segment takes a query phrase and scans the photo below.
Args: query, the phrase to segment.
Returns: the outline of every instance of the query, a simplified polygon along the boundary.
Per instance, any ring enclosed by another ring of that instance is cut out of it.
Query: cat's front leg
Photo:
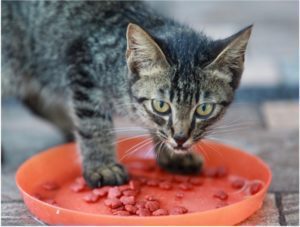
[[[128,181],[128,175],[126,169],[120,164],[116,162],[115,155],[115,138],[113,130],[113,123],[111,113],[111,106],[108,99],[105,95],[106,93],[95,87],[92,81],[87,80],[87,76],[85,74],[84,77],[78,72],[72,77],[75,78],[74,83],[72,83],[71,97],[72,103],[71,107],[73,111],[73,117],[76,128],[76,140],[79,145],[82,164],[83,175],[88,185],[92,187],[99,187],[105,185],[121,185]]]
[[[115,142],[114,134],[112,131],[112,122],[110,117],[103,116],[96,111],[88,113],[91,110],[83,109],[77,109],[77,115],[80,119],[80,122],[77,128],[77,142],[79,143],[82,161],[83,175],[89,186],[94,187],[99,187],[105,185],[120,185],[124,183],[129,179],[126,171],[122,165],[116,162],[115,157],[115,148],[114,144]]]

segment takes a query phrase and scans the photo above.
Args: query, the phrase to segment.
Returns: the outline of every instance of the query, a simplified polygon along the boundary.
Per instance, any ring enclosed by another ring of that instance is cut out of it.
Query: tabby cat
[[[235,90],[238,86],[243,70],[245,52],[252,26],[247,27],[226,39],[213,40],[185,25],[159,15],[142,2],[52,1],[2,1],[2,96],[15,96],[22,100],[36,113],[51,121],[66,133],[73,129],[80,149],[84,178],[91,187],[106,185],[121,185],[129,179],[126,169],[116,161],[115,156],[113,125],[113,115],[118,114],[126,115],[146,128],[152,136],[157,154],[157,162],[162,168],[175,173],[190,174],[201,172],[202,162],[201,157],[192,152],[192,145],[203,138],[208,127],[220,119],[233,99]]]

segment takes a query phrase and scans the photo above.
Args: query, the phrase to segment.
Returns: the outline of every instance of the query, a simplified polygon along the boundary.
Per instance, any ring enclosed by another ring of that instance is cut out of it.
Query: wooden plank
[[[2,202],[1,205],[2,210],[1,221],[1,225],[6,226],[16,226],[23,225],[40,226],[45,224],[39,220],[31,215],[31,214],[27,209],[23,202]]]

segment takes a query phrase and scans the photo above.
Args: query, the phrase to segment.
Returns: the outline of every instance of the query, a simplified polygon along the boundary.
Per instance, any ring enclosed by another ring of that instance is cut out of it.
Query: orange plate
[[[231,147],[209,141],[205,141],[201,143],[204,150],[205,168],[224,166],[229,170],[229,174],[222,178],[204,178],[204,184],[189,191],[183,191],[184,196],[181,200],[175,199],[175,193],[180,190],[175,183],[173,189],[167,191],[159,188],[144,186],[140,196],[144,197],[147,194],[153,195],[161,200],[161,207],[166,208],[178,205],[187,207],[190,213],[179,215],[142,217],[136,216],[114,216],[109,214],[109,209],[104,206],[103,199],[93,204],[87,204],[82,198],[88,191],[77,193],[70,191],[70,186],[76,177],[80,176],[81,171],[79,158],[77,154],[75,144],[67,144],[50,149],[35,156],[25,162],[18,170],[16,176],[16,181],[25,203],[30,211],[41,220],[49,224],[64,225],[232,225],[237,224],[246,219],[261,207],[266,192],[271,182],[271,173],[266,164],[256,157]],[[132,155],[124,156],[124,152],[147,138],[137,138],[128,140],[119,140],[118,155],[122,159],[122,163],[128,167],[130,174],[141,175],[140,167],[155,165],[151,144],[136,151]],[[214,193],[221,189],[229,194],[226,206],[215,208],[223,202],[213,197]],[[166,178],[171,176],[155,166],[155,170],[149,171],[142,174],[156,178]],[[249,184],[241,189],[233,189],[230,182],[237,177],[244,178]],[[263,186],[259,192],[253,195],[249,194],[249,185],[254,181],[260,181]],[[55,182],[60,186],[58,190],[48,191],[41,187],[46,182]],[[52,205],[36,198],[37,194],[54,199],[58,205]]]

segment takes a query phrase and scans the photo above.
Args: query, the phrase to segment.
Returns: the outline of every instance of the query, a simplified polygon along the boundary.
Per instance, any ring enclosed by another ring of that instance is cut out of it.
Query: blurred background
[[[235,101],[224,118],[219,124],[227,129],[219,131],[213,137],[219,141],[236,146],[260,157],[271,166],[273,174],[273,181],[262,210],[245,222],[244,225],[298,225],[299,167],[299,45],[299,1],[156,1],[146,1],[155,9],[165,15],[187,24],[199,31],[203,31],[209,36],[216,39],[223,38],[231,35],[249,24],[255,24],[247,51],[245,68],[240,87],[237,92]],[[2,201],[8,201],[20,199],[16,191],[13,178],[16,169],[25,159],[38,152],[54,145],[64,143],[62,134],[49,123],[35,116],[19,102],[13,99],[2,100],[2,147],[6,150],[2,165]],[[116,127],[133,127],[132,123],[124,119],[116,118]],[[36,224],[23,212],[24,217],[29,224]],[[16,224],[12,218],[6,217],[6,223]],[[140,134],[140,130],[130,134]]]

